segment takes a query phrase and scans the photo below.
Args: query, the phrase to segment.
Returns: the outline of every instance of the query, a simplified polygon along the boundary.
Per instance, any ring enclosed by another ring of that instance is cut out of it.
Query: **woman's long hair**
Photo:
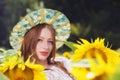
[[[30,55],[31,57],[32,55],[31,60],[32,62],[33,60],[38,58],[35,51],[39,36],[39,34],[40,34],[42,29],[46,27],[51,31],[53,40],[53,48],[50,54],[47,59],[48,64],[52,64],[61,69],[66,73],[72,78],[73,78],[71,75],[63,65],[61,62],[58,62],[54,61],[56,50],[56,46],[55,35],[55,31],[52,27],[52,25],[44,23],[43,24],[39,24],[33,27],[28,31],[25,33],[23,42],[22,43],[21,49],[19,50],[21,50],[24,61],[26,61]]]
[[[46,27],[51,31],[53,40],[53,48],[48,58],[47,57],[48,64],[50,64],[54,62],[55,55],[56,51],[56,47],[55,44],[56,46],[55,41],[55,32],[53,28],[51,27],[53,26],[45,23],[41,24],[39,24],[33,27],[28,31],[25,33],[24,39],[22,43],[21,49],[22,55],[24,59],[25,62],[29,56],[31,56],[35,58],[33,59],[37,59],[37,56],[35,51],[39,36],[39,34],[40,34],[42,29]]]

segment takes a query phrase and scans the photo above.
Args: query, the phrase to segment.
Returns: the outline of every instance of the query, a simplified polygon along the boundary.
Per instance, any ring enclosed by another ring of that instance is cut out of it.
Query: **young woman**
[[[55,59],[56,48],[55,43],[55,32],[51,25],[44,23],[43,24],[39,24],[35,26],[31,29],[25,34],[21,49],[22,54],[24,58],[25,61],[30,55],[32,55],[31,60],[31,61],[35,60],[35,63],[40,64],[46,67],[46,70],[43,72],[45,72],[47,76],[47,80],[73,80],[73,78],[69,72],[67,70],[64,65],[64,62],[57,61],[53,60]]]
[[[70,74],[68,69],[69,67],[67,64],[67,60],[64,58],[55,58],[56,49],[58,49],[63,43],[63,41],[66,41],[70,34],[70,25],[69,21],[65,15],[58,11],[50,9],[40,9],[35,11],[34,11],[25,16],[21,21],[17,23],[13,29],[13,30],[10,37],[10,42],[12,47],[16,49],[21,50],[24,61],[26,61],[29,56],[31,56],[30,60],[33,61],[35,60],[35,63],[38,64],[45,66],[46,70],[42,71],[47,75],[47,80],[74,80],[74,79],[71,74]]]

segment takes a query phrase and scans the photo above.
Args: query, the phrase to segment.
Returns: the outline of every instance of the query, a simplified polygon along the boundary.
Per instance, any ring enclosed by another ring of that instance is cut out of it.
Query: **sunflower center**
[[[24,80],[26,79],[19,77],[21,78],[14,79],[17,80]]]
[[[92,58],[96,59],[96,54],[100,54],[100,55],[107,64],[107,56],[103,50],[95,48],[93,48],[89,49],[88,52],[87,50],[85,55],[84,53],[84,57],[86,57],[86,54],[89,54]]]
[[[17,66],[15,67],[11,70],[8,69],[4,74],[11,80],[33,80],[34,79],[33,75],[34,76],[32,69],[31,69],[27,67],[25,67],[25,70],[23,70],[20,68],[18,68]]]

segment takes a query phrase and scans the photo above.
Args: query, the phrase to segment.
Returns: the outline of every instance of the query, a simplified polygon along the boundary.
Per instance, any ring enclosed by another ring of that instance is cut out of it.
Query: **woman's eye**
[[[42,39],[38,39],[38,41],[42,41]]]
[[[51,44],[53,44],[53,41],[47,41]]]

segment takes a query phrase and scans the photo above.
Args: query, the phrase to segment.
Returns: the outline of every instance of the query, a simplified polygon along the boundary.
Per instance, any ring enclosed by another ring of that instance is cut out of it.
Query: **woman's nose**
[[[46,41],[45,43],[44,41],[43,46],[44,49],[48,49],[49,47],[48,43]]]

